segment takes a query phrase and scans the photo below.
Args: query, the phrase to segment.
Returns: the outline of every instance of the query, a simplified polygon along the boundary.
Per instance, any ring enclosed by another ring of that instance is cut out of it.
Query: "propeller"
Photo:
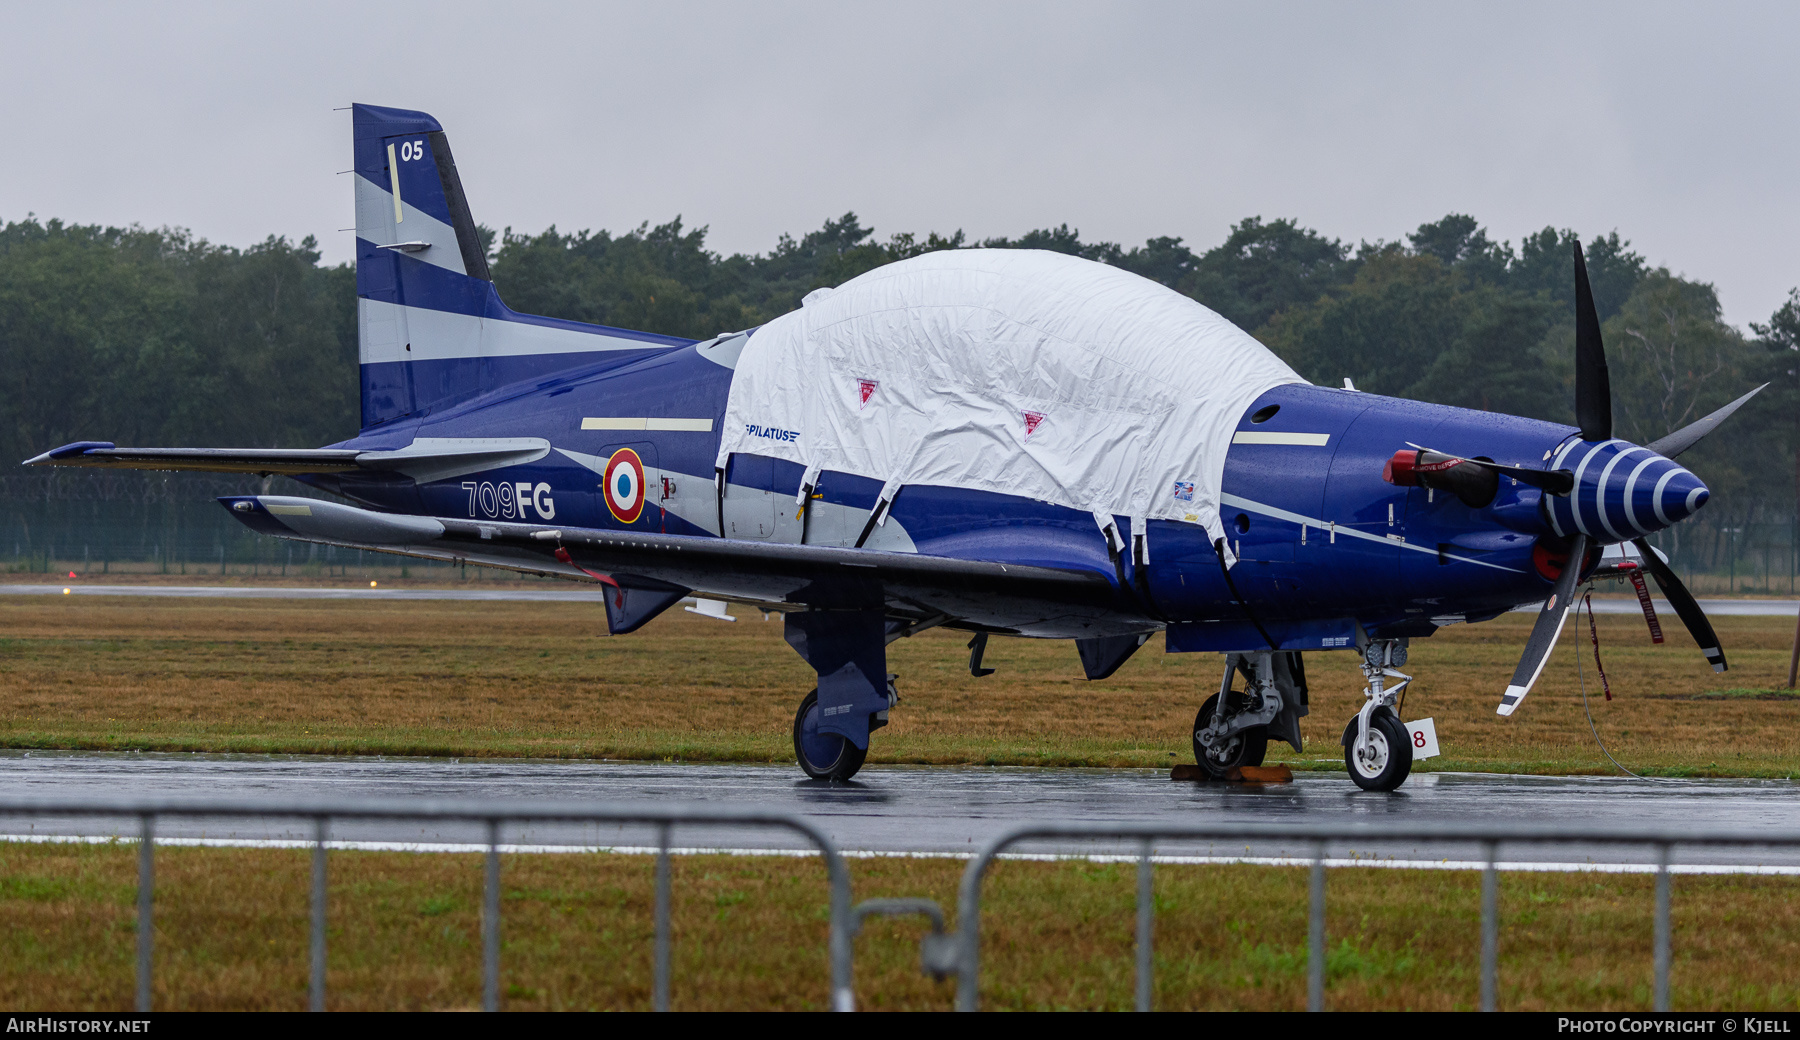
[[[1541,673],[1559,637],[1573,603],[1574,591],[1585,562],[1589,541],[1587,535],[1577,534],[1572,540],[1569,557],[1554,585],[1551,594],[1541,607],[1524,652],[1497,710],[1502,717],[1511,715],[1530,690]]]
[[[1666,458],[1673,459],[1712,432],[1735,412],[1769,384],[1765,383],[1719,409],[1696,421],[1647,445],[1649,450]]]
[[[1599,322],[1581,246],[1578,240],[1573,247],[1576,313],[1576,415],[1582,441],[1600,442],[1612,439],[1613,426],[1610,381]],[[1589,545],[1588,535],[1576,532],[1572,538],[1568,561],[1539,613],[1516,671],[1497,709],[1504,716],[1512,714],[1541,673],[1565,623]],[[1714,629],[1693,596],[1642,537],[1632,540],[1649,571],[1716,672],[1724,672],[1728,667]],[[1758,388],[1701,419],[1647,446],[1650,451],[1670,459],[1708,435],[1763,387]]]
[[[1669,567],[1642,537],[1632,542],[1641,556],[1644,568],[1648,570],[1693,637],[1715,672],[1725,672],[1728,666],[1713,627],[1698,603]]]
[[[1576,417],[1584,441],[1603,441],[1611,438],[1613,426],[1610,381],[1599,323],[1581,247],[1577,239],[1573,248],[1576,297]]]

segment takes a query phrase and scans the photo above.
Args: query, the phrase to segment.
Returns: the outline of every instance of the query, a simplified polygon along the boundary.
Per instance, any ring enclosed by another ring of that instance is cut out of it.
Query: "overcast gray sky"
[[[476,220],[521,231],[628,227],[675,217],[710,226],[714,249],[759,252],[851,209],[879,233],[963,229],[976,239],[1062,223],[1125,245],[1168,233],[1204,250],[1244,216],[1291,217],[1337,238],[1391,240],[1450,211],[1470,212],[1506,240],[1547,225],[1623,233],[1653,262],[1717,285],[1731,322],[1763,321],[1800,279],[1798,4],[1027,3],[415,4],[363,3],[136,5],[5,3],[0,88],[0,219],[56,216],[68,221],[184,226],[211,240],[245,246],[269,234],[318,235],[328,260],[349,259],[351,211],[349,114],[332,109],[358,101],[431,111],[449,132]]]

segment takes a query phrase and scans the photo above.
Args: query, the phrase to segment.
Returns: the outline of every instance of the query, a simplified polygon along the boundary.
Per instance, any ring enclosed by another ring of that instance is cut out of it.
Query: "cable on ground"
[[[1654,778],[1641,775],[1623,766],[1609,751],[1598,733],[1591,711],[1585,685],[1585,677],[1579,647],[1577,642],[1576,651],[1578,674],[1584,709],[1592,733],[1603,755],[1621,772],[1633,778],[1653,783],[1663,782],[1676,783],[1680,781],[1667,778]],[[1612,699],[1600,658],[1597,631],[1591,604],[1591,585],[1582,600],[1587,609],[1597,669],[1606,688],[1607,700]]]

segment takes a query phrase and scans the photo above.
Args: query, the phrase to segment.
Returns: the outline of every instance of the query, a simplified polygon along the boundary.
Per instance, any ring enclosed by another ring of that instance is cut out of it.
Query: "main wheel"
[[[859,749],[850,741],[838,735],[821,732],[819,725],[821,717],[815,688],[801,702],[795,718],[793,733],[796,756],[803,771],[813,780],[848,780],[859,771],[866,757],[866,749]]]
[[[1360,759],[1356,753],[1355,722],[1353,718],[1347,731],[1344,751],[1346,764],[1351,777],[1360,788],[1371,791],[1392,791],[1399,787],[1409,775],[1412,762],[1412,743],[1406,727],[1390,709],[1378,708],[1370,716],[1369,747]]]
[[[1268,726],[1254,726],[1233,734],[1216,747],[1209,747],[1201,742],[1201,734],[1210,724],[1216,711],[1219,698],[1216,694],[1207,699],[1200,708],[1194,723],[1193,746],[1196,762],[1212,776],[1223,778],[1233,769],[1243,766],[1259,766],[1263,761],[1267,750]],[[1240,711],[1249,706],[1249,696],[1237,691],[1231,691],[1231,706]]]

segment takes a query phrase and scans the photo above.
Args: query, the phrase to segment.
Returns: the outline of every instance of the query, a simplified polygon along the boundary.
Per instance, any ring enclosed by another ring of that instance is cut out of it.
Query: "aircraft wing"
[[[110,442],[84,441],[62,446],[25,461],[23,465],[293,475],[366,471],[402,473],[420,484],[472,472],[534,462],[548,454],[550,446],[546,439],[527,438],[419,438],[398,450],[211,448],[121,448]]]
[[[446,561],[461,561],[607,585],[622,602],[631,594],[650,604],[666,598],[649,616],[616,620],[613,631],[628,631],[688,593],[756,604],[772,609],[877,609],[921,623],[957,623],[987,629],[1073,638],[1134,634],[1159,627],[1155,620],[1122,614],[1107,575],[1094,571],[1008,564],[888,551],[564,527],[547,524],[385,514],[333,502],[281,496],[244,496],[219,499],[233,515],[257,531],[274,536]]]

